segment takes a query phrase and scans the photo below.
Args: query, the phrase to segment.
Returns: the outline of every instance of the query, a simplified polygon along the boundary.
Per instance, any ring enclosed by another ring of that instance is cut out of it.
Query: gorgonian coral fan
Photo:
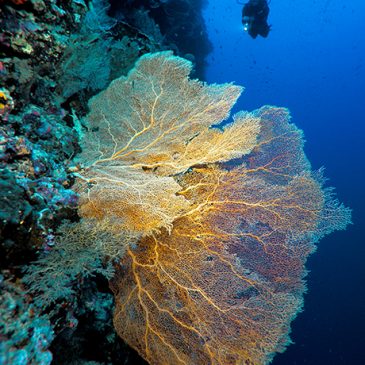
[[[132,243],[125,241],[126,253],[116,267],[116,274],[111,284],[116,300],[114,324],[119,335],[151,364],[267,364],[276,352],[283,351],[289,340],[288,335],[290,323],[302,305],[306,257],[314,250],[314,243],[322,236],[336,229],[343,229],[350,221],[350,212],[335,200],[330,191],[323,189],[321,173],[312,173],[303,151],[302,133],[290,121],[286,108],[264,107],[252,113],[237,113],[232,123],[219,128],[213,127],[227,118],[242,89],[232,84],[208,85],[188,78],[191,68],[191,63],[168,52],[144,55],[128,76],[117,79],[104,91],[93,98],[90,104],[89,123],[80,160],[85,166],[78,179],[76,189],[80,195],[81,224],[93,219],[98,229],[113,233],[125,231]]]

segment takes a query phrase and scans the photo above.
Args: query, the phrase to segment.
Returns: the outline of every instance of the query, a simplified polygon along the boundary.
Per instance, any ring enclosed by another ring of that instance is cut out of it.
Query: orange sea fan
[[[290,323],[302,305],[304,288],[305,262],[319,237],[335,229],[343,229],[350,220],[350,212],[322,189],[321,177],[310,172],[310,165],[303,152],[302,132],[290,123],[286,108],[264,107],[252,113],[237,113],[232,123],[222,128],[211,127],[226,119],[242,88],[230,84],[209,86],[196,80],[189,80],[190,63],[167,52],[144,55],[128,76],[116,80],[104,91],[92,99],[88,119],[91,127],[84,137],[83,152],[79,159],[85,166],[76,183],[76,189],[80,194],[80,214],[84,220],[97,219],[103,229],[115,232],[127,230],[140,240],[126,248],[126,254],[116,266],[116,275],[110,284],[116,299],[114,323],[118,334],[151,364],[266,364],[287,345]]]

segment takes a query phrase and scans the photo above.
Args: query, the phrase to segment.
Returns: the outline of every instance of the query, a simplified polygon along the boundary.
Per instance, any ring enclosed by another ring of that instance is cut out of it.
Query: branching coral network
[[[94,227],[110,236],[116,233],[121,246],[125,246],[125,254],[116,265],[116,273],[110,284],[116,299],[114,323],[118,334],[151,364],[264,364],[269,363],[275,353],[283,351],[288,343],[290,322],[301,308],[304,289],[305,261],[319,238],[335,229],[344,229],[350,219],[350,212],[336,201],[323,186],[321,173],[313,173],[303,151],[302,133],[291,123],[287,109],[267,106],[251,113],[241,112],[236,114],[231,123],[223,125],[243,88],[232,84],[210,85],[189,78],[191,63],[167,52],[144,55],[129,74],[112,82],[110,86],[91,100],[88,118],[89,127],[83,138],[83,153],[78,157],[84,168],[79,173],[75,188],[80,195],[80,226],[92,220]]]

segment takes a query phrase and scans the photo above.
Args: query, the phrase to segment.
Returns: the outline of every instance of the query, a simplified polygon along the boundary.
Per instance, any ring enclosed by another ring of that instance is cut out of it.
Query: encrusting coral
[[[131,245],[123,241],[127,251],[116,266],[116,274],[110,283],[116,299],[114,324],[119,335],[151,364],[266,364],[289,343],[290,322],[301,308],[304,289],[305,262],[320,237],[336,229],[344,229],[350,220],[350,211],[335,200],[329,190],[323,189],[321,172],[313,173],[303,151],[302,133],[291,123],[287,109],[267,106],[251,113],[237,113],[232,124],[216,126],[227,118],[242,89],[232,84],[208,85],[188,78],[192,65],[186,60],[173,56],[171,51],[144,55],[129,74],[112,82],[110,86],[91,100],[88,130],[83,139],[83,151],[78,160],[85,166],[79,174],[75,188],[80,195],[80,225],[92,218],[100,230],[119,232],[127,229],[136,238]]]

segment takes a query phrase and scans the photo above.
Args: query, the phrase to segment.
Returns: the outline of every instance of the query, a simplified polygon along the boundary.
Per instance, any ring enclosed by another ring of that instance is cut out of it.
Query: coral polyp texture
[[[118,334],[151,364],[268,364],[277,352],[282,352],[289,343],[290,323],[303,305],[305,262],[320,237],[336,229],[344,229],[350,221],[350,211],[335,199],[331,190],[323,188],[322,172],[312,172],[303,151],[303,133],[291,123],[288,110],[268,105],[251,113],[239,111],[230,123],[224,123],[243,88],[232,84],[210,85],[188,78],[192,67],[189,61],[173,56],[171,51],[144,55],[126,77],[117,79],[104,91],[90,101],[89,127],[83,138],[83,151],[79,158],[84,167],[79,173],[75,188],[80,195],[80,225],[92,221],[94,226],[110,235],[116,234],[126,252],[115,266],[115,275],[110,284],[116,299],[114,322]]]

